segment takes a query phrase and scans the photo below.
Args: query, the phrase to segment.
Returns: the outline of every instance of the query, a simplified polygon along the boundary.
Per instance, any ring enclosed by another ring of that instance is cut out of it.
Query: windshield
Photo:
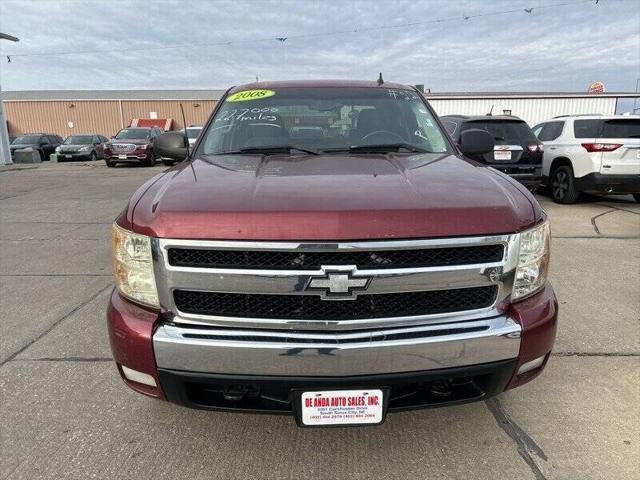
[[[534,144],[538,143],[537,139],[528,125],[524,121],[499,120],[494,121],[478,121],[468,122],[463,126],[462,131],[473,129],[481,129],[486,131],[494,137],[494,140],[502,141],[506,144],[523,145]]]
[[[37,144],[40,138],[40,136],[34,135],[27,135],[25,136],[21,136],[17,138],[13,141],[13,144]]]
[[[189,139],[193,139],[197,138],[199,134],[202,130],[202,128],[198,127],[200,128],[187,128],[187,136]]]
[[[79,136],[70,136],[65,139],[63,143],[66,145],[85,145],[92,144],[93,142],[93,136],[89,135],[83,135]]]
[[[254,153],[259,153],[262,147],[289,146],[293,149],[314,152],[348,151],[354,147],[373,146],[383,152],[386,145],[396,145],[387,151],[397,151],[401,148],[417,151],[438,152],[448,152],[448,147],[445,138],[434,118],[418,94],[414,91],[384,88],[315,88],[306,87],[246,91],[230,95],[217,113],[205,134],[205,140],[201,142],[197,154],[219,154],[250,149]]]
[[[149,134],[149,130],[145,129],[124,129],[119,131],[115,138],[118,139],[144,139],[148,138]]]

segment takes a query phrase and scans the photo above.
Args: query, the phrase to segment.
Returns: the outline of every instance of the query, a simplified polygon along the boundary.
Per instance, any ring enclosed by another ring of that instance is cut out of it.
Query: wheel
[[[550,182],[551,196],[556,203],[565,204],[575,203],[578,199],[581,193],[575,189],[575,180],[571,166],[563,165],[554,169]]]
[[[148,157],[143,161],[143,165],[145,166],[149,166],[151,167],[155,165],[156,161],[156,157],[154,152],[152,151],[154,150],[150,150]]]
[[[633,196],[636,202],[639,203],[640,203],[640,193],[636,193],[634,194],[633,195]]]
[[[45,155],[44,151],[40,150],[38,150],[39,155],[42,162],[46,161],[47,159],[46,155]]]
[[[166,160],[162,160],[162,162],[165,166],[170,167],[174,165],[175,163],[176,162],[172,160],[168,160],[164,159]]]
[[[116,162],[114,162],[109,160],[105,160],[106,165],[107,167],[112,168],[116,166]]]
[[[94,162],[95,161],[97,160],[97,156],[95,152],[92,152],[91,154],[90,161]]]

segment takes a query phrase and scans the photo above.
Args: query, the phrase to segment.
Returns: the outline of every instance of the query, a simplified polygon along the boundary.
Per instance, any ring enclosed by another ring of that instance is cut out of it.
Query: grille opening
[[[292,390],[302,388],[309,390],[317,388],[328,389],[332,387],[312,385],[292,381],[290,382],[275,382],[267,384],[241,383],[209,383],[187,382],[183,385],[188,402],[198,408],[214,408],[292,414],[294,409]],[[491,389],[495,380],[490,374],[447,377],[435,380],[408,379],[390,385],[388,409],[392,411],[471,401],[484,398]],[[348,384],[352,388],[358,388],[359,382]],[[362,387],[372,387],[370,382]],[[389,386],[385,383],[377,386]],[[233,392],[233,397],[228,393]]]
[[[332,301],[322,300],[319,296],[309,295],[237,294],[187,290],[174,290],[175,305],[181,313],[251,318],[313,320],[341,320],[412,316],[458,312],[490,307],[497,297],[498,285],[492,286],[416,292],[359,295],[355,300]]]
[[[345,251],[311,252],[299,251],[223,250],[192,248],[168,248],[168,263],[173,266],[198,268],[290,269],[318,269],[323,265],[357,265],[359,269],[409,268],[463,265],[498,262],[503,259],[504,245],[489,245],[395,250]]]

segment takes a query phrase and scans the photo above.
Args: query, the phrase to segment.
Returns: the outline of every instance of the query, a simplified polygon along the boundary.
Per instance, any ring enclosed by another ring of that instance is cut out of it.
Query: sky
[[[640,75],[640,0],[588,0],[576,5],[550,7],[577,0],[436,0],[250,1],[160,0],[148,1],[127,0],[0,0],[0,31],[20,38],[19,44],[0,40],[0,84],[3,90],[100,89],[223,89],[233,85],[259,80],[342,78],[375,80],[381,71],[385,80],[424,85],[432,91],[585,91],[593,81],[604,81],[607,91],[634,91]],[[515,12],[490,15],[508,10]]]

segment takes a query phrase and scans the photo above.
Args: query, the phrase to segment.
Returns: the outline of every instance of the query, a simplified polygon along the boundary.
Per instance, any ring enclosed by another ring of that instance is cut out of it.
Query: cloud
[[[584,90],[594,80],[603,80],[609,90],[633,90],[640,73],[640,2],[633,0],[601,0],[597,6],[591,2],[556,8],[542,8],[559,0],[431,1],[399,0],[395,2],[369,1],[168,1],[50,1],[2,0],[0,7],[0,30],[22,38],[19,44],[0,43],[0,81],[5,90],[54,89],[219,88],[255,80],[256,76],[264,80],[320,78],[376,78],[380,70],[386,79],[407,83],[421,83],[435,91],[478,90]],[[7,53],[68,52],[95,52],[99,53],[52,56],[14,57],[9,65],[4,58]],[[463,20],[464,16],[515,9],[514,13]],[[140,51],[140,49],[180,45],[169,49]],[[451,19],[441,23],[427,23],[441,18]],[[394,26],[409,23],[418,24],[398,28]],[[371,31],[366,29],[377,26],[388,27]],[[534,6],[531,14],[523,10]],[[276,37],[287,37],[282,43]]]

